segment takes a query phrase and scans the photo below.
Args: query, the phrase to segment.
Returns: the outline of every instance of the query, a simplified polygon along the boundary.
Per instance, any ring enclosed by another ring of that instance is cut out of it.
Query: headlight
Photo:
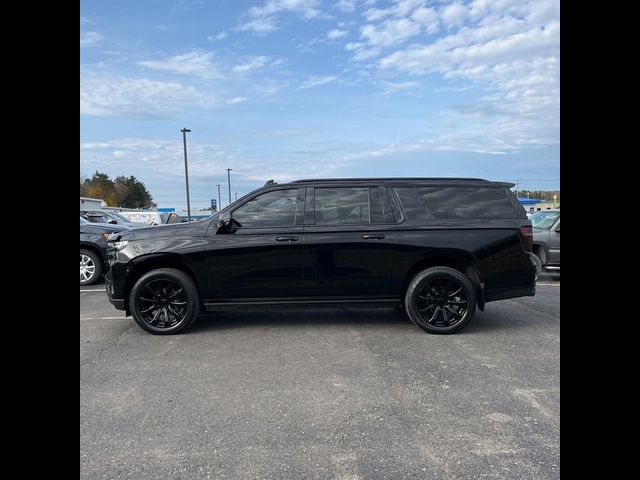
[[[110,243],[113,247],[114,248],[119,251],[123,249],[127,246],[128,242],[129,241],[121,240],[123,241],[110,242]]]

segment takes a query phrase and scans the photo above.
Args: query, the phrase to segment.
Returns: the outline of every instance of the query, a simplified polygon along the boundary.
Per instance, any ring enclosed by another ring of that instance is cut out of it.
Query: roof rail
[[[462,177],[380,177],[376,178],[329,178],[307,179],[303,179],[291,181],[290,183],[324,182],[334,182],[357,181],[409,181],[413,180],[417,181],[424,180],[429,180],[436,181],[441,180],[464,181],[474,181],[489,182],[489,180],[480,178]]]

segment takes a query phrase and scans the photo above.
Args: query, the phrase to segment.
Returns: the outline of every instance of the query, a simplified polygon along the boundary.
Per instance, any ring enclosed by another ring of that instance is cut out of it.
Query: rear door
[[[304,254],[303,283],[306,295],[312,297],[332,297],[391,296],[391,278],[396,235],[387,190],[380,185],[342,185],[328,184],[307,188],[304,233]]]

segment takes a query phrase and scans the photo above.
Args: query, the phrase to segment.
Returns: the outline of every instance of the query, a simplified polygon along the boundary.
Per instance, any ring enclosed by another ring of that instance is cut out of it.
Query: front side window
[[[268,192],[257,196],[233,211],[232,218],[238,222],[241,227],[269,227],[273,226],[284,227],[292,227],[295,223],[297,196],[297,189],[288,189]]]
[[[339,187],[337,188],[315,188],[315,221],[316,225],[334,225],[367,224],[371,223],[369,201],[369,187]]]

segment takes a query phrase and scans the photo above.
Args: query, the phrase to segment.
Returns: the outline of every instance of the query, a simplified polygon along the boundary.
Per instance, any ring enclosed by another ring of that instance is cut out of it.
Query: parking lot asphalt
[[[539,278],[536,296],[489,303],[462,332],[449,336],[430,335],[415,327],[402,312],[388,309],[284,310],[229,312],[203,316],[186,333],[173,336],[151,336],[109,304],[102,284],[81,288],[80,345],[81,381],[81,479],[90,479],[446,479],[559,479],[559,280]]]

